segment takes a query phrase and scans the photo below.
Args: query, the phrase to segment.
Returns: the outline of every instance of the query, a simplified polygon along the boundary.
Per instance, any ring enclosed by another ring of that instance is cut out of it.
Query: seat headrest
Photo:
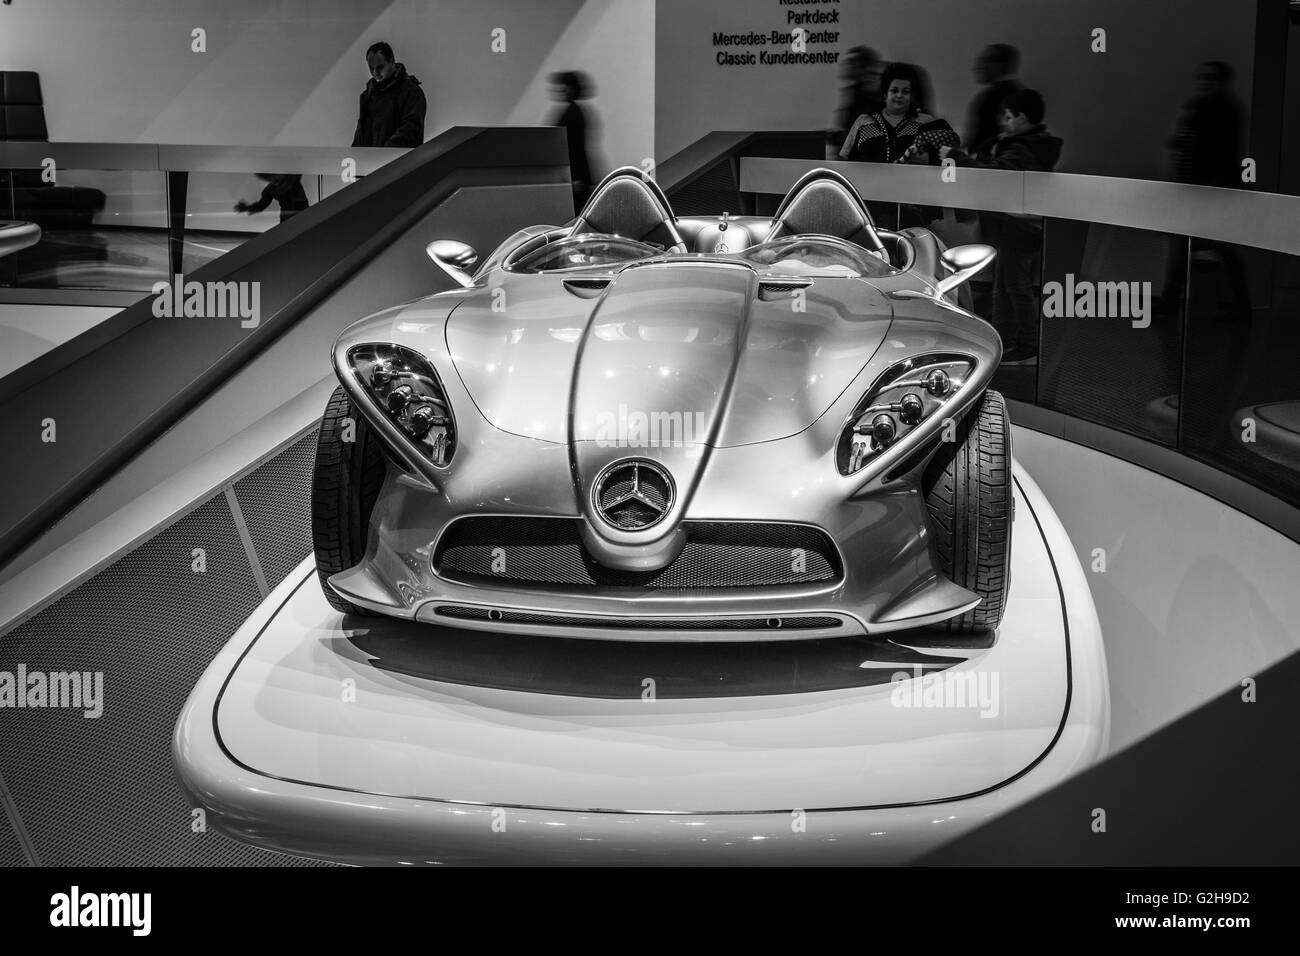
[[[844,189],[840,184],[829,180],[821,180],[809,184],[794,197],[781,218],[791,233],[813,233],[847,238],[866,228],[870,222],[864,211]]]
[[[776,223],[769,238],[778,235],[819,234],[832,236],[853,242],[878,254],[884,249],[865,204],[851,183],[838,173],[824,168],[810,171],[797,182],[781,203],[775,217]]]
[[[660,201],[654,192],[638,177],[631,175],[621,175],[602,184],[588,202],[578,218],[581,230],[621,235],[629,238],[641,240],[663,226],[664,220],[672,218],[672,213]]]

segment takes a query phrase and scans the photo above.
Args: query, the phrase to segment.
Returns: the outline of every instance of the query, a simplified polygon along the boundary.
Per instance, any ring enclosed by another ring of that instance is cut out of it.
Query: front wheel
[[[943,628],[956,633],[977,633],[997,628],[1003,615],[1009,583],[1013,505],[1010,425],[1002,395],[988,390],[957,426],[956,441],[945,443],[926,468],[923,486],[939,570],[955,583],[978,594],[982,600],[975,608],[943,623]]]
[[[368,422],[357,410],[343,388],[339,387],[332,394],[321,422],[312,481],[312,533],[318,576],[325,596],[332,607],[345,613],[367,615],[372,613],[344,599],[330,587],[328,577],[361,563],[365,555],[370,519],[386,474],[387,462],[383,449]]]

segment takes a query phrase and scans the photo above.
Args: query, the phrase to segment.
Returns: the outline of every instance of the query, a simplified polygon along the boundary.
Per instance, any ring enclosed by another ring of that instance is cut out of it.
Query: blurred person
[[[1184,105],[1173,136],[1166,143],[1172,154],[1172,175],[1175,182],[1233,188],[1241,186],[1241,168],[1242,108],[1233,91],[1234,71],[1230,65],[1221,61],[1209,61],[1198,65],[1195,76],[1196,92]]]
[[[1194,95],[1184,103],[1173,134],[1165,143],[1171,152],[1171,177],[1175,182],[1225,188],[1241,188],[1243,120],[1244,111],[1233,90],[1235,70],[1225,61],[1205,61],[1196,67]],[[1191,241],[1194,247],[1193,268],[1197,271],[1223,271],[1231,296],[1228,320],[1248,323],[1252,315],[1251,295],[1244,262],[1238,250],[1229,244],[1199,238]],[[1186,238],[1173,236],[1166,268],[1164,299],[1172,303],[1181,303],[1188,274],[1188,248]]]
[[[301,182],[301,174],[264,174],[260,173],[256,176],[269,184],[262,191],[259,199],[251,203],[240,200],[234,205],[234,212],[252,215],[264,211],[273,200],[279,204],[280,212],[279,222],[283,223],[297,213],[308,208],[308,200]]]
[[[963,141],[969,149],[985,143],[1000,134],[1000,117],[1004,100],[1012,93],[1023,87],[1016,77],[1019,67],[1020,53],[1014,46],[999,43],[989,45],[979,54],[972,68],[977,82],[982,87],[969,104]]]
[[[567,71],[550,74],[551,99],[559,104],[546,124],[562,127],[566,133],[575,211],[581,211],[595,185],[589,151],[589,129],[588,118],[580,102],[594,96],[594,85],[587,75],[579,71]]]
[[[1005,98],[1023,86],[1015,75],[1019,71],[1020,53],[1013,45],[999,43],[986,46],[977,57],[972,67],[975,79],[980,88],[968,106],[963,143],[976,156],[997,137],[1001,130],[999,119]],[[976,210],[956,209],[956,220],[961,223],[974,223],[978,218]]]
[[[999,251],[994,263],[992,320],[1004,342],[1003,365],[1032,365],[1037,363],[1039,302],[1043,226],[1040,217],[998,213],[980,213],[981,238]],[[1018,89],[1004,98],[999,116],[1000,134],[980,145],[975,155],[959,148],[940,148],[940,159],[951,158],[958,166],[1023,171],[1052,171],[1059,160],[1064,141],[1050,133],[1045,124],[1045,100],[1033,89]]]
[[[878,113],[884,106],[880,90],[880,82],[883,64],[879,55],[875,50],[865,46],[855,46],[846,53],[841,72],[841,84],[839,102],[834,114],[832,127],[827,134],[827,159],[837,158],[848,131],[858,117]]]
[[[351,145],[369,147],[414,147],[424,142],[424,125],[427,107],[426,99],[419,80],[408,73],[404,64],[396,62],[392,48],[388,43],[381,41],[373,44],[366,50],[366,61],[371,77],[360,96],[359,116]]]

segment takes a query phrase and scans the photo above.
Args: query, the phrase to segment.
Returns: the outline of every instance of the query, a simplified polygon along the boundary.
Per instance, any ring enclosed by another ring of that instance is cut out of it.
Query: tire
[[[988,390],[959,423],[955,441],[944,443],[927,467],[922,480],[938,569],[955,583],[978,594],[982,600],[975,608],[938,625],[951,633],[979,633],[997,628],[1003,615],[1010,576],[1011,531],[1013,510],[1010,424],[1002,395]]]
[[[369,423],[357,410],[343,389],[339,386],[330,398],[321,422],[314,466],[311,503],[313,544],[319,581],[326,598],[332,607],[345,613],[368,616],[373,613],[343,599],[329,586],[328,577],[361,563],[365,555],[370,519],[387,471],[387,461],[383,448]],[[353,423],[352,441],[344,440],[349,421]]]

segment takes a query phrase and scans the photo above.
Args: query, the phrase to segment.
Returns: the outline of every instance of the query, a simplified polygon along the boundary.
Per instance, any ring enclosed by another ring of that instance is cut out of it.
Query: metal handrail
[[[39,169],[51,158],[59,169],[245,173],[268,172],[313,175],[339,175],[345,158],[354,161],[356,176],[368,175],[408,152],[407,148],[342,147],[191,146],[187,145],[68,142],[13,142],[0,142],[0,169]]]
[[[784,194],[807,171],[823,166],[841,173],[869,200],[920,204],[1085,221],[1225,242],[1300,256],[1300,197],[1257,191],[1065,173],[1023,172],[956,167],[951,181],[944,181],[941,167],[741,156],[739,160],[739,188],[742,193]]]

